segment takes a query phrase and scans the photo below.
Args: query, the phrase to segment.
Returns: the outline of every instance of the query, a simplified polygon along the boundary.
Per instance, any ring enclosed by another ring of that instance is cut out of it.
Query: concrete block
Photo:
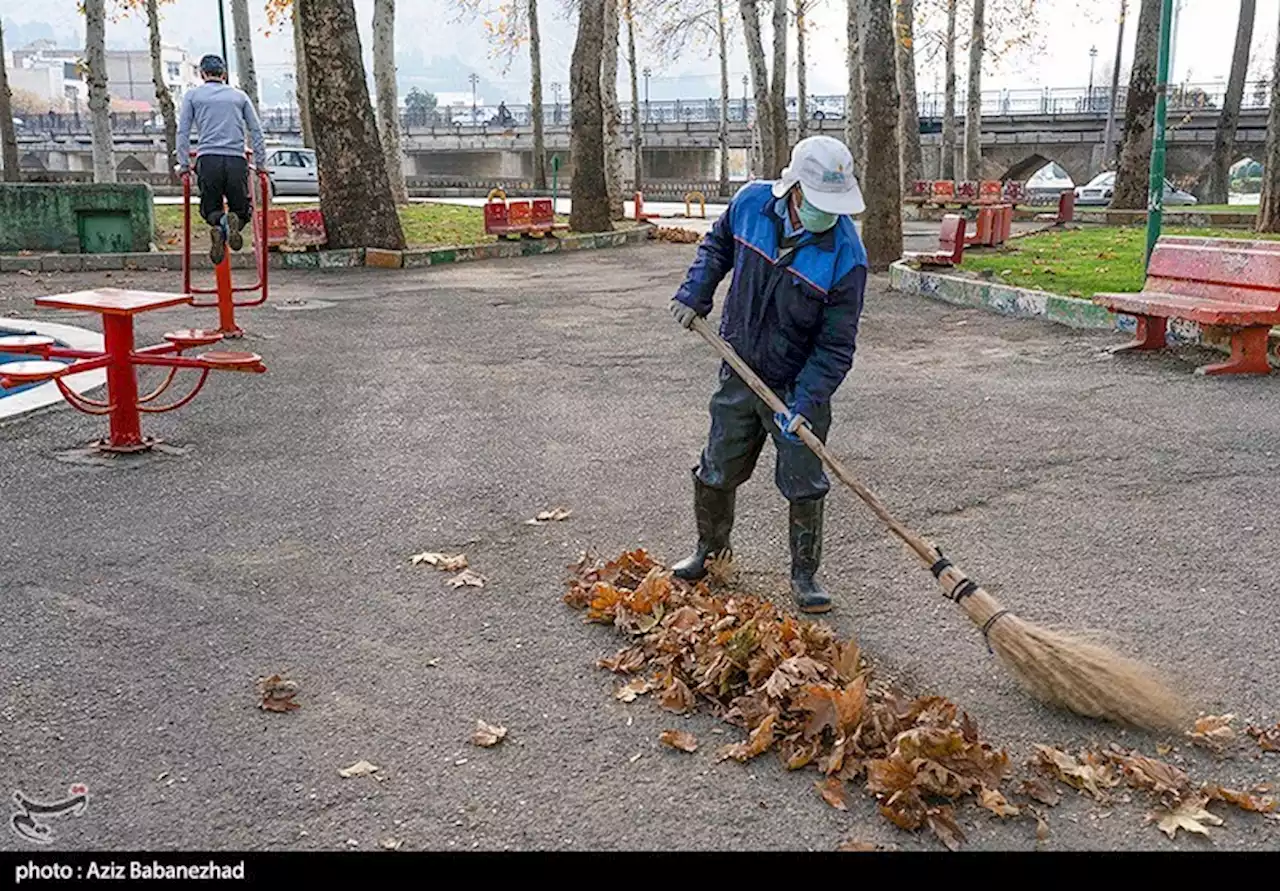
[[[120,270],[124,269],[124,254],[102,253],[100,254],[88,254],[82,255],[83,269],[87,271]]]
[[[312,269],[319,268],[320,264],[319,254],[315,252],[298,252],[296,253],[286,253],[282,255],[284,258],[284,267],[287,269]]]
[[[42,271],[77,272],[83,270],[83,256],[79,254],[54,254],[42,256],[40,267]]]
[[[345,249],[326,250],[318,252],[318,264],[320,268],[350,268],[364,265],[364,250],[359,248]]]
[[[364,265],[368,267],[395,269],[402,268],[405,260],[404,252],[374,248],[366,248],[364,254]]]
[[[15,272],[20,270],[37,271],[41,269],[41,256],[0,256],[0,272]]]
[[[433,251],[425,250],[405,250],[402,256],[403,268],[420,268],[427,267],[433,264]]]

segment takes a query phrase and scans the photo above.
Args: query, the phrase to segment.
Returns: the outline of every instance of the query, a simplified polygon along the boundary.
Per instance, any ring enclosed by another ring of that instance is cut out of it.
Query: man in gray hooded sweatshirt
[[[248,163],[245,156],[246,133],[251,141],[255,158],[259,164],[265,160],[265,144],[262,130],[252,102],[245,93],[226,84],[226,64],[219,56],[207,55],[201,60],[200,71],[205,83],[184,95],[178,128],[177,157],[179,172],[185,174],[189,166],[191,128],[194,123],[199,133],[196,168],[201,215],[211,227],[210,258],[216,266],[223,261],[227,244],[239,251],[243,245],[241,230],[251,215]]]

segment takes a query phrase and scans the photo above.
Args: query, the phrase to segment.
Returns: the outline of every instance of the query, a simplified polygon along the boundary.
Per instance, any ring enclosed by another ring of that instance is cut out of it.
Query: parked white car
[[[1105,206],[1110,204],[1113,196],[1116,174],[1113,170],[1100,174],[1088,183],[1075,189],[1076,206]],[[1196,197],[1176,187],[1173,183],[1165,179],[1163,202],[1168,206],[1189,206],[1198,204]]]
[[[318,167],[315,151],[309,149],[286,147],[284,148],[268,148],[266,161],[262,168],[266,170],[270,182],[272,195],[292,195],[319,196]]]

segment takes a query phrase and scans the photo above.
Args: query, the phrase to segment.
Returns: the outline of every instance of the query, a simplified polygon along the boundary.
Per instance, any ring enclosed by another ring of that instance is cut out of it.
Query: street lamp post
[[[1096,44],[1089,49],[1090,63],[1090,72],[1087,92],[1088,98],[1088,108],[1091,113],[1093,109],[1093,93],[1095,64],[1098,51]]]
[[[225,0],[218,0],[219,26],[220,27],[222,56],[224,64],[228,66],[230,65],[227,46],[227,40],[225,16]]]
[[[745,73],[742,77],[743,91],[743,102],[742,106],[743,114],[743,124],[749,123],[748,98],[749,77]]]
[[[1109,166],[1112,156],[1111,151],[1115,122],[1119,83],[1119,79],[1124,41],[1125,22],[1127,11],[1127,0],[1121,0],[1116,51],[1113,67],[1109,99],[1107,120],[1105,128],[1102,149],[1102,166]]]
[[[648,123],[650,119],[649,81],[651,74],[651,68],[645,67],[642,72],[645,82],[645,122]]]
[[[477,90],[479,78],[478,74],[473,72],[468,78],[472,87],[473,97],[473,112],[472,121],[473,127],[477,122],[478,117],[477,98]]]
[[[555,97],[555,104],[554,119],[556,124],[561,123],[561,91],[562,87],[560,83],[551,83],[552,91]]]

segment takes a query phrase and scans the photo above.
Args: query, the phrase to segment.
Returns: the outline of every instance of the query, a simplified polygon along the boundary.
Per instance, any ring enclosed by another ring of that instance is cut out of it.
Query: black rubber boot
[[[694,473],[695,499],[695,514],[698,533],[698,542],[694,554],[672,566],[673,576],[688,581],[698,581],[707,575],[707,560],[714,558],[731,558],[730,535],[734,520],[735,491],[714,489],[703,484]]]
[[[243,237],[241,232],[244,222],[233,212],[227,213],[228,231],[229,229],[228,241],[230,246],[233,251],[240,251],[243,246]]]
[[[799,609],[806,613],[823,613],[829,611],[832,606],[830,598],[815,578],[821,562],[823,537],[824,498],[790,503],[790,543],[792,560],[791,579],[791,588]]]

